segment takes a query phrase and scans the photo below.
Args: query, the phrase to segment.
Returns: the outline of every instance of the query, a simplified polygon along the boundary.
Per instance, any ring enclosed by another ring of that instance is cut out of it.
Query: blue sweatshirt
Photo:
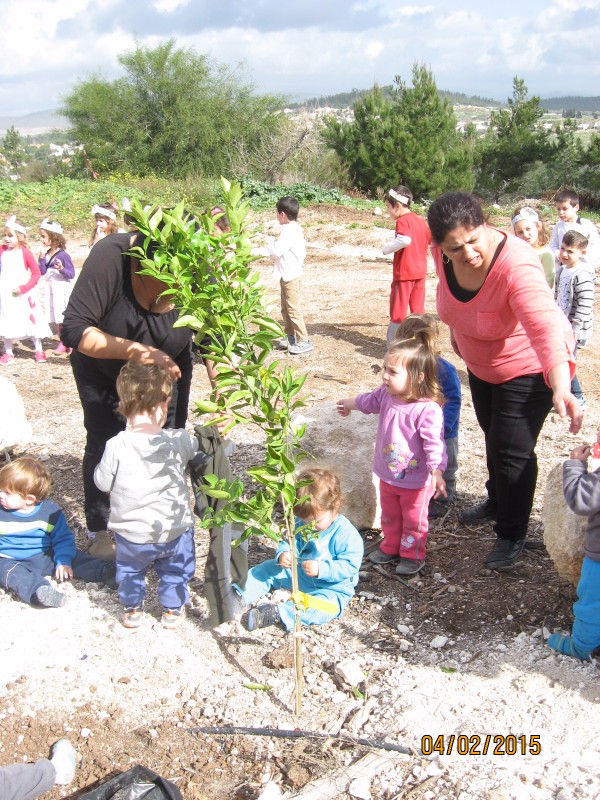
[[[295,533],[295,546],[299,561],[317,560],[319,564],[318,577],[308,576],[300,566],[298,571],[299,589],[309,595],[319,588],[338,593],[342,610],[346,606],[354,594],[354,588],[358,582],[358,575],[364,552],[364,543],[358,531],[346,517],[338,515],[326,530],[319,532],[318,537],[307,539],[300,533]],[[274,560],[278,560],[281,553],[291,551],[287,542],[280,542]],[[297,518],[296,530],[306,524]]]
[[[456,368],[452,364],[442,357],[437,357],[437,376],[445,401],[442,409],[444,422],[444,439],[456,438],[458,434],[461,404],[461,385]]]
[[[76,550],[74,536],[61,509],[52,501],[44,500],[29,511],[6,510],[0,506],[0,557],[22,560],[44,553],[49,555],[54,559],[55,565],[71,566]]]

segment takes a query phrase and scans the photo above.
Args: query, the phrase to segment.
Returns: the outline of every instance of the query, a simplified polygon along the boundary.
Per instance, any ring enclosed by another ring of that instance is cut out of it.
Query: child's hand
[[[63,267],[63,264],[61,260],[59,259],[55,259],[54,264],[55,268],[59,271],[62,271]]]
[[[302,568],[307,576],[312,577],[318,577],[319,571],[319,562],[316,560],[309,560],[303,561],[301,563]]]
[[[348,398],[346,399],[338,400],[336,406],[338,413],[343,417],[347,417],[355,407],[353,398]]]
[[[15,297],[17,297],[21,295],[21,291],[19,287],[17,287],[12,290],[12,295]]]
[[[579,445],[571,451],[570,456],[571,460],[579,460],[585,462],[592,453],[593,448],[588,445]]]
[[[292,565],[292,561],[291,552],[285,551],[280,554],[278,561],[279,566],[289,569]]]
[[[62,582],[70,580],[73,578],[73,571],[71,566],[67,565],[57,565],[55,572],[55,578],[58,582]]]
[[[441,497],[447,498],[447,494],[446,485],[444,480],[442,471],[438,469],[432,471],[431,478],[433,493],[433,499],[437,499]]]

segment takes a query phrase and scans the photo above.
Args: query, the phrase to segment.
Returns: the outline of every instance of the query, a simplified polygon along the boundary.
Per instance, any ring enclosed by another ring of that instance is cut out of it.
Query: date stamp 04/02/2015
[[[479,735],[441,735],[434,736],[426,735],[421,737],[421,752],[426,756],[436,753],[440,755],[451,755],[451,754],[479,756],[484,755],[508,756],[513,755],[540,755],[541,749],[540,735],[495,735],[491,734]]]

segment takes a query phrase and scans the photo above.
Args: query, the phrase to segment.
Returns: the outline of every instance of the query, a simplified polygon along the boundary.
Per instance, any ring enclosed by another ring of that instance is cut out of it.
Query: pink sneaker
[[[13,361],[15,360],[15,356],[7,353],[4,353],[0,359],[0,365],[5,366],[9,364]]]
[[[35,354],[35,360],[38,364],[47,362],[46,354],[42,351],[36,351]]]
[[[53,350],[54,354],[68,354],[72,351],[68,348],[60,341],[56,348]]]

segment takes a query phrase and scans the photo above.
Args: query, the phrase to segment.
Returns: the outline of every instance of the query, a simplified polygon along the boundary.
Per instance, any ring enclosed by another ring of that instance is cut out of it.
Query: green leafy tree
[[[258,96],[240,72],[214,63],[190,49],[177,49],[173,40],[153,48],[137,45],[135,49],[122,55],[118,59],[125,71],[125,76],[112,82],[96,75],[81,82],[65,97],[62,113],[71,121],[73,137],[83,144],[97,173],[117,170],[142,175],[151,173],[183,177],[194,174],[216,177],[229,169],[231,153],[242,147],[249,151],[259,146],[266,132],[278,130],[285,120],[279,112],[282,100],[270,95]]]
[[[336,152],[357,188],[370,193],[399,182],[407,183],[416,198],[432,197],[446,189],[472,188],[471,161],[471,146],[456,130],[457,121],[451,103],[439,95],[432,72],[422,65],[414,64],[412,76],[412,86],[408,87],[399,76],[395,77],[393,92],[385,93],[378,87],[354,104],[354,120],[343,123],[333,118],[326,120],[322,134],[324,141]]]
[[[273,360],[273,340],[285,335],[279,324],[270,317],[259,276],[252,268],[251,241],[243,225],[250,206],[242,198],[240,187],[222,179],[224,208],[231,226],[231,232],[217,235],[214,218],[208,213],[199,217],[199,226],[184,213],[183,203],[171,211],[156,210],[146,214],[136,202],[134,210],[138,229],[158,245],[152,259],[146,258],[143,249],[135,252],[143,268],[142,273],[159,277],[169,288],[165,291],[181,310],[177,325],[190,327],[219,368],[214,399],[196,403],[196,411],[213,415],[212,424],[224,423],[226,431],[239,424],[258,426],[265,435],[265,463],[246,469],[246,475],[254,490],[247,488],[240,479],[229,482],[210,475],[205,477],[207,495],[228,500],[222,511],[208,510],[204,520],[207,527],[222,526],[227,522],[240,527],[242,541],[255,534],[279,541],[283,536],[290,544],[292,556],[292,596],[296,605],[296,634],[300,632],[300,609],[313,600],[298,591],[297,566],[294,544],[294,509],[298,484],[296,466],[307,455],[300,446],[305,426],[295,427],[292,415],[305,404],[299,396],[307,375],[295,374],[287,361]],[[295,638],[295,662],[297,679],[296,714],[300,712],[301,668],[301,640],[298,634]],[[311,526],[306,527],[306,535],[311,536]]]
[[[23,138],[17,129],[13,125],[7,129],[2,142],[2,151],[4,156],[8,162],[12,171],[17,172],[26,160],[27,156],[24,145],[25,143]]]
[[[540,121],[544,112],[538,97],[527,98],[528,90],[523,80],[515,77],[513,81],[513,95],[508,100],[508,108],[492,111],[488,132],[475,146],[476,189],[483,194],[490,196],[497,202],[502,194],[511,194],[518,190],[524,175],[536,162],[545,160],[553,155],[553,148],[549,131],[542,126]]]

